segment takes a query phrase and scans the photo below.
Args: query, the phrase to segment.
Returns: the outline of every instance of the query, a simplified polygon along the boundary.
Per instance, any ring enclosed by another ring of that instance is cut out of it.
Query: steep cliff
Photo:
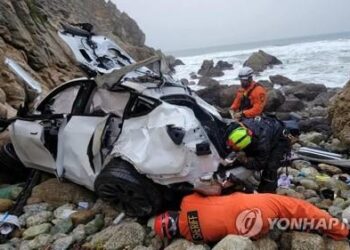
[[[93,24],[95,32],[109,37],[117,42],[137,60],[141,60],[153,54],[154,50],[145,45],[145,34],[141,31],[136,22],[125,13],[119,11],[115,5],[104,0],[0,0],[0,116],[5,117],[14,114],[13,108],[18,108],[24,98],[24,90],[4,65],[4,58],[8,56],[15,59],[38,80],[43,84],[44,91],[50,89],[71,78],[83,75],[82,71],[76,66],[69,51],[63,44],[57,34],[61,22],[89,22]]]

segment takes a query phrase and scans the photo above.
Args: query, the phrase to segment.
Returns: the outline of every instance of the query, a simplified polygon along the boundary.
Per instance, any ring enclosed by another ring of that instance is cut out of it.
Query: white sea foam
[[[264,71],[256,79],[267,80],[270,75],[280,74],[295,80],[311,83],[320,83],[324,84],[328,87],[342,87],[350,78],[350,39],[337,39],[339,40],[321,41],[294,44],[283,46],[276,46],[264,47],[246,50],[221,52],[188,57],[179,58],[186,64],[181,66],[176,67],[177,73],[177,78],[185,78],[189,79],[190,72],[197,72],[204,59],[213,59],[215,63],[220,60],[228,61],[234,65],[234,69],[226,71],[223,77],[215,78],[223,84],[239,84],[237,77],[238,72],[244,62],[251,54],[259,49],[263,49],[266,52],[275,56],[284,63]]]

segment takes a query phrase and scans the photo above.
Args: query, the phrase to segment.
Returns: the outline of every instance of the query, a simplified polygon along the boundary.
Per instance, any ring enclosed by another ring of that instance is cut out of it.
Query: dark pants
[[[277,181],[278,177],[277,172],[279,167],[281,167],[281,163],[287,153],[289,153],[290,149],[289,142],[282,134],[281,136],[271,151],[268,163],[265,167],[262,172],[261,181],[257,191],[260,193],[274,193],[277,187]]]

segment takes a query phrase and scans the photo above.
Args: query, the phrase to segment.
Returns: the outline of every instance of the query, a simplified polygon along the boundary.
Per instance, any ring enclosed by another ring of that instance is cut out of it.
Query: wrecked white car
[[[163,61],[156,57],[137,63],[117,45],[105,37],[92,35],[88,30],[65,25],[65,30],[58,34],[71,48],[76,58],[92,77],[75,79],[65,83],[53,90],[37,104],[31,113],[22,108],[16,117],[10,121],[11,144],[5,146],[0,155],[0,161],[10,163],[18,158],[25,167],[40,170],[54,174],[59,178],[64,178],[93,190],[102,198],[121,202],[129,215],[144,216],[157,212],[174,190],[186,190],[201,189],[208,193],[219,194],[223,185],[215,185],[220,182],[219,174],[221,168],[227,169],[230,162],[226,159],[228,154],[224,138],[226,123],[215,109],[200,98],[187,87],[174,80],[168,75],[163,75],[161,62],[158,74],[145,66],[151,63]],[[24,81],[32,92],[40,93],[40,86],[11,59],[7,59],[6,64]]]

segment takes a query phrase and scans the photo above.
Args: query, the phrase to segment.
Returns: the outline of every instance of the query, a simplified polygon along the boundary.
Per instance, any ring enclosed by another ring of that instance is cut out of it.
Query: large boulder
[[[278,107],[277,111],[280,112],[291,112],[300,111],[304,109],[305,107],[305,105],[301,100],[294,97],[295,98],[288,97],[281,106]]]
[[[224,75],[223,71],[220,68],[214,67],[214,61],[212,60],[204,60],[202,64],[200,70],[199,68],[198,74],[203,76],[210,77],[220,77]]]
[[[299,122],[300,130],[303,132],[310,132],[314,131],[322,133],[327,136],[331,135],[332,132],[329,120],[325,118],[320,117],[317,117],[313,118],[309,118],[303,119],[300,121]]]
[[[223,71],[224,70],[232,70],[233,68],[233,64],[229,63],[225,61],[219,60],[215,66],[215,68],[216,68]]]
[[[314,100],[318,95],[322,93],[327,92],[327,89],[325,85],[321,84],[307,83],[303,83],[305,84],[300,84],[291,88],[289,88],[286,92],[287,95],[293,95],[298,98],[303,100],[310,101]]]
[[[254,52],[244,63],[243,65],[246,66],[251,67],[254,71],[256,73],[262,72],[263,71],[269,67],[273,67],[271,66],[276,65],[282,64],[282,62],[274,56],[271,55],[261,50],[257,51],[259,52]]]
[[[202,77],[201,79],[200,77],[200,81],[199,79],[198,85],[208,87],[216,87],[220,85],[221,84],[217,81],[209,77]]]
[[[350,148],[350,111],[349,113],[350,107],[350,80],[340,93],[336,95],[331,103],[329,110],[329,114],[331,121],[331,125],[334,135],[338,138],[345,144]]]
[[[312,106],[328,107],[330,103],[330,101],[339,91],[339,89],[329,89],[325,92],[323,92],[318,95],[311,103]]]
[[[285,101],[285,97],[281,91],[277,89],[272,89],[268,91],[267,96],[266,107],[265,105],[264,111],[271,112],[273,112],[277,110]]]
[[[240,86],[236,85],[226,86],[228,85],[218,85],[220,86],[212,87],[208,88],[197,91],[197,94],[206,101],[211,104],[219,107],[224,108],[230,107],[234,99],[236,93]]]
[[[288,78],[284,76],[280,75],[271,75],[273,76],[269,76],[270,81],[274,84],[276,84],[282,86],[293,86],[298,85],[299,82],[295,82]]]

